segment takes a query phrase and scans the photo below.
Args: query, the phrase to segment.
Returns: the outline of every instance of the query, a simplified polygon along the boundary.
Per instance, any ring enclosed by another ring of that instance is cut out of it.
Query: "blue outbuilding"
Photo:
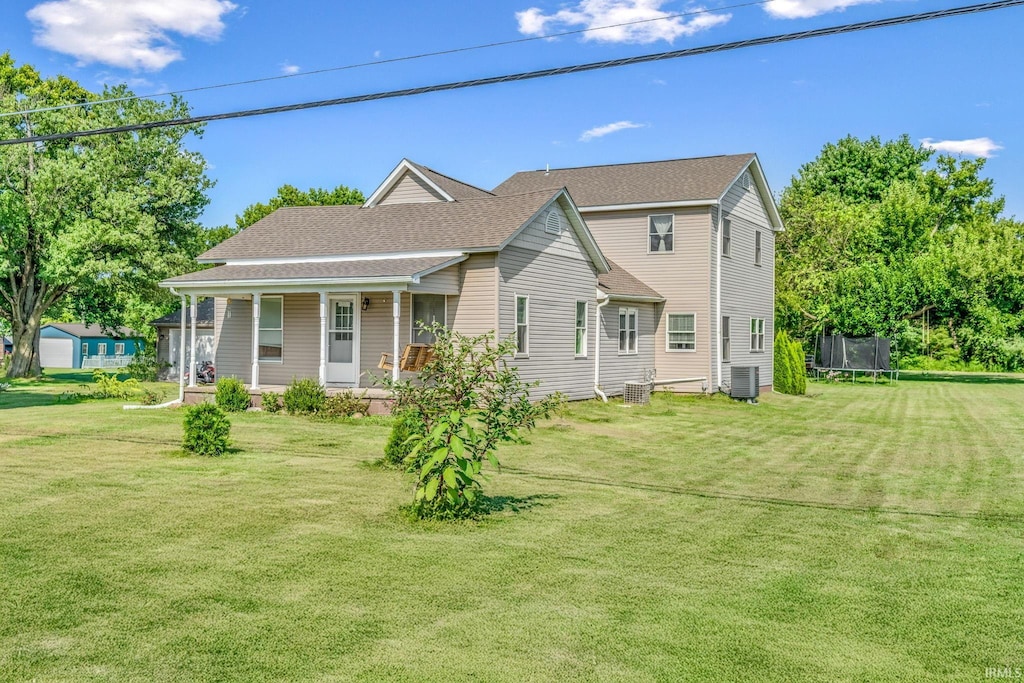
[[[86,325],[74,323],[49,323],[40,329],[40,365],[44,368],[84,368],[124,367],[143,346],[134,331],[125,328],[113,329],[109,335],[98,325]]]

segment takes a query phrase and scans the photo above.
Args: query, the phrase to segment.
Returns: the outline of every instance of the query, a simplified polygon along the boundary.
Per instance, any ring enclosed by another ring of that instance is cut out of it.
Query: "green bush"
[[[242,412],[249,408],[251,403],[251,398],[249,392],[241,381],[236,378],[226,377],[218,380],[216,384],[216,405],[223,410],[227,412]]]
[[[140,402],[144,405],[157,405],[163,402],[164,396],[164,392],[156,389],[143,388],[141,391]]]
[[[201,455],[218,456],[226,452],[229,445],[230,423],[224,412],[214,404],[204,403],[187,408],[185,413],[183,446],[187,451]]]
[[[123,400],[132,399],[141,389],[138,380],[131,378],[121,381],[116,374],[109,374],[101,369],[95,369],[92,373],[93,380],[96,386],[92,391],[92,395],[97,398],[115,398]]]
[[[165,362],[157,362],[155,354],[155,345],[151,344],[146,344],[143,348],[138,350],[124,370],[130,377],[141,382],[151,382],[158,381],[163,370],[169,367],[169,364]]]
[[[425,435],[423,418],[415,411],[409,410],[396,415],[392,427],[384,452],[384,463],[390,467],[401,468],[413,449],[414,444],[408,441],[413,436],[421,436]]]
[[[794,395],[802,395],[806,393],[806,373],[802,345],[798,342],[791,339],[785,331],[780,331],[774,339],[774,355],[773,388],[775,392]]]
[[[317,381],[307,378],[294,379],[283,394],[283,404],[289,413],[297,415],[307,415],[316,413],[322,409],[326,400],[326,391]]]
[[[275,392],[269,391],[262,392],[261,405],[263,410],[270,413],[278,413],[282,408],[281,395]]]
[[[365,399],[365,393],[361,396],[356,396],[351,390],[347,390],[327,397],[318,413],[321,417],[330,418],[336,418],[351,417],[355,415],[365,416],[369,409],[369,401]]]

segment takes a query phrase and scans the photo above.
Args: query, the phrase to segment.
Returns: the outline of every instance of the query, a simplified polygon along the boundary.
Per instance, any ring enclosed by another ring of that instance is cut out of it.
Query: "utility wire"
[[[1024,5],[1024,0],[997,0],[992,2],[803,31],[685,49],[512,74],[308,102],[206,115],[154,121],[104,128],[0,140],[0,146],[77,138],[178,126],[351,104],[440,92],[599,70],[622,66],[660,61],[729,51],[749,47],[781,43],[914,23],[943,18],[966,15]]]
[[[767,4],[773,0],[758,0],[711,9],[702,9],[650,18],[529,37],[461,47],[339,66],[224,83],[167,91],[145,95],[137,95],[73,103],[12,112],[0,113],[0,118],[102,104],[154,98],[268,82],[381,65],[410,61],[427,58],[526,43],[648,23],[675,19],[698,15],[719,13],[731,10]]]

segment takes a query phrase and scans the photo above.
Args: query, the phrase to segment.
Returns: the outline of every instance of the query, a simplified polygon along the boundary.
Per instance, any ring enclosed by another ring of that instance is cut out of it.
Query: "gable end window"
[[[765,323],[765,319],[750,318],[750,352],[764,352]]]
[[[433,294],[413,294],[412,299],[412,327],[411,342],[431,345],[436,342],[436,335],[431,329],[434,324],[446,325],[446,296]]]
[[[588,301],[577,301],[575,309],[575,356],[584,358],[587,354],[587,336],[588,314]]]
[[[723,220],[722,237],[722,255],[726,257],[731,256],[731,220],[727,219]]]
[[[694,351],[696,346],[695,314],[669,314],[667,329],[667,350],[672,351]]]
[[[515,296],[516,306],[516,355],[521,356],[525,356],[529,354],[529,297],[524,295],[519,295]]]
[[[664,215],[653,215],[649,216],[649,253],[669,253],[674,251],[674,216],[669,213]]]
[[[545,222],[545,232],[557,235],[561,234],[562,230],[562,224],[561,217],[556,210],[553,209],[548,212]]]
[[[721,322],[721,356],[722,362],[730,362],[731,358],[731,332],[730,328],[731,324],[730,317],[726,316],[723,316]]]
[[[281,362],[283,357],[283,296],[269,296],[263,295],[260,300],[258,344],[258,362]]]
[[[638,312],[636,308],[619,308],[619,355],[631,355],[637,353],[638,331]]]
[[[755,231],[755,243],[754,266],[762,266],[762,235],[761,231]]]

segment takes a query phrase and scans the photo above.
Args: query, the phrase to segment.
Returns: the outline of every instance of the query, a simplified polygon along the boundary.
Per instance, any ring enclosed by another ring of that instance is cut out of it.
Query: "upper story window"
[[[545,232],[557,235],[562,233],[562,222],[561,217],[556,210],[553,209],[548,212],[545,222]]]
[[[755,231],[755,241],[754,264],[756,266],[762,266],[762,231]]]
[[[667,329],[667,347],[669,351],[691,351],[695,350],[696,343],[695,314],[668,314]]]
[[[445,295],[427,294],[415,294],[412,298],[412,343],[433,344],[436,340],[436,334],[430,330],[435,323],[445,325],[446,299]]]
[[[524,295],[516,295],[516,355],[528,355],[529,351],[529,297]]]
[[[649,253],[665,253],[674,251],[674,216],[670,214],[664,215],[653,215],[649,216]]]
[[[722,255],[727,257],[731,256],[731,220],[727,219],[723,220],[722,233]]]
[[[637,354],[638,329],[638,312],[636,308],[619,308],[619,354]]]

